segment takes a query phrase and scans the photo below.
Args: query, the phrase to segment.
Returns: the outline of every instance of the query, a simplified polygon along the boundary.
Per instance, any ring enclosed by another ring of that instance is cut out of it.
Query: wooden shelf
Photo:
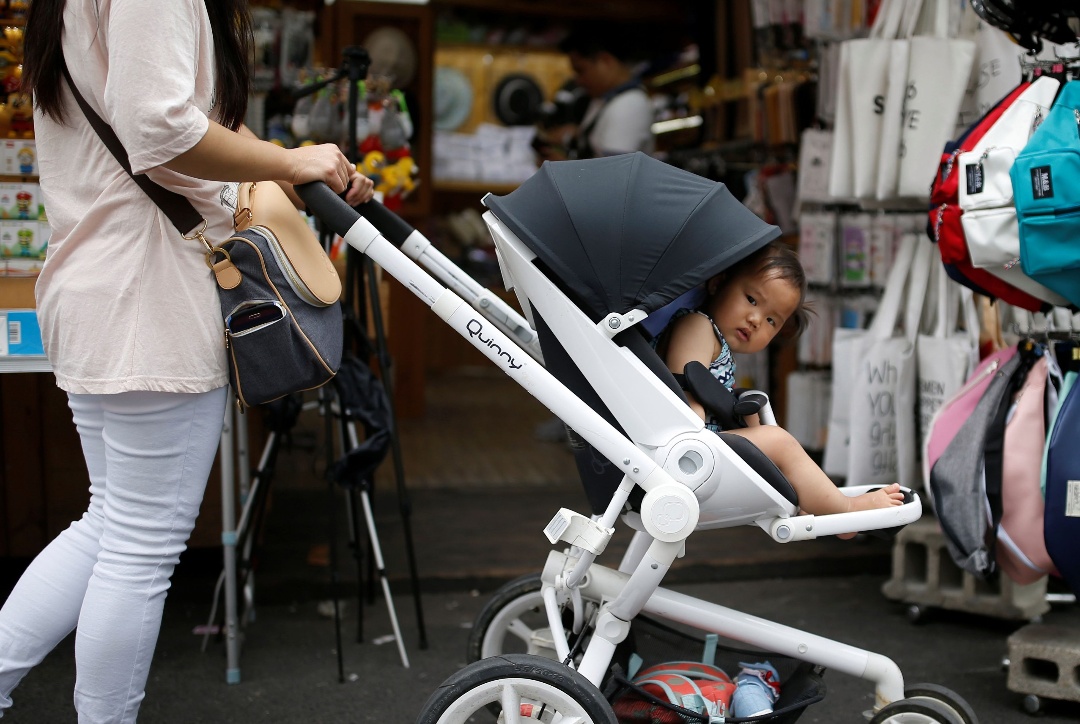
[[[0,182],[5,183],[37,183],[40,178],[36,175],[18,175],[0,174]]]
[[[52,368],[47,358],[43,355],[26,355],[22,356],[16,355],[0,355],[0,373],[52,372]]]
[[[436,10],[451,9],[466,9],[510,16],[540,16],[547,20],[556,19],[586,19],[607,18],[613,20],[671,22],[672,17],[679,17],[680,10],[686,11],[678,0],[549,0],[542,2],[531,0],[433,0],[432,5]]]

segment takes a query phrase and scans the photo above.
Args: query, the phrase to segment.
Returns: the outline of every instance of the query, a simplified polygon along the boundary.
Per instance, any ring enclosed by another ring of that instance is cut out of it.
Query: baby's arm
[[[708,367],[719,353],[718,343],[712,329],[712,325],[708,318],[700,314],[686,314],[672,324],[665,360],[670,371],[681,375],[687,363],[697,361]],[[706,415],[704,408],[688,391],[687,395],[692,409],[705,421]]]

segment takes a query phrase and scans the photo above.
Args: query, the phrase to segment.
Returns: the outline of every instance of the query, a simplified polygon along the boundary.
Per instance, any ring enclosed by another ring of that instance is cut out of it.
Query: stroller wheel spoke
[[[485,658],[510,653],[527,653],[555,658],[555,651],[552,642],[542,594],[542,582],[538,574],[531,574],[510,582],[499,589],[478,616],[470,633],[467,649],[467,660],[471,662]]]
[[[503,710],[504,721],[508,724],[520,724],[521,718],[521,699],[517,691],[513,682],[507,682],[503,684],[500,699]]]
[[[529,645],[534,631],[529,626],[519,619],[515,619],[507,624],[506,631]]]

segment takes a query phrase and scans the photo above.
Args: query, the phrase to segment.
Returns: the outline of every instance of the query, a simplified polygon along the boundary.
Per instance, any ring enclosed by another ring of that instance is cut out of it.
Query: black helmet
[[[1041,51],[1043,39],[1058,44],[1078,42],[1077,32],[1069,26],[1069,20],[1080,15],[1080,0],[994,0],[970,0],[970,4],[978,16],[991,25],[1011,34],[1020,45],[1035,52]]]

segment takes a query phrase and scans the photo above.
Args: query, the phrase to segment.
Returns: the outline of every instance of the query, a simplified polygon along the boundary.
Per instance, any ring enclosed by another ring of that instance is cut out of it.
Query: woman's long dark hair
[[[216,102],[220,110],[221,123],[231,129],[236,130],[244,119],[250,87],[250,65],[252,53],[252,29],[247,0],[204,0],[214,36],[216,80]],[[64,107],[61,90],[63,58],[61,44],[65,0],[34,0],[30,4],[24,36],[23,89],[33,94],[37,108],[58,123],[64,123]]]

